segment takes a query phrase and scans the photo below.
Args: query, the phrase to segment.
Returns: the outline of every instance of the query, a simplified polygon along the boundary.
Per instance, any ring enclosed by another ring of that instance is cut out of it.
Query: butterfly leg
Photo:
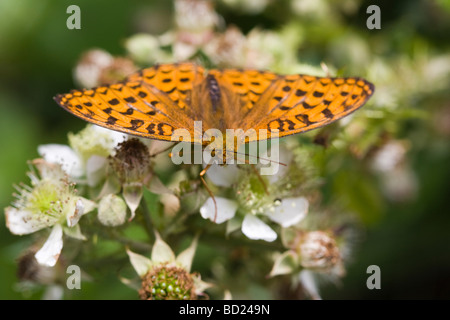
[[[208,186],[203,176],[205,175],[207,171],[211,166],[211,164],[208,164],[200,173],[200,178],[202,183],[206,189],[213,201],[215,210],[214,220],[213,220],[215,223],[217,216],[217,204],[214,195],[211,190]]]

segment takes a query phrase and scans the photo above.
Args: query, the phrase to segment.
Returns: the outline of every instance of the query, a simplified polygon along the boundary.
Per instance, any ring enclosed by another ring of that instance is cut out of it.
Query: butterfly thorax
[[[232,158],[236,158],[236,153],[248,137],[246,139],[244,128],[239,128],[239,125],[242,121],[243,102],[240,95],[235,92],[227,85],[219,82],[213,74],[208,74],[201,83],[193,88],[191,98],[189,102],[195,121],[201,121],[202,129],[202,145],[215,153],[218,157],[222,156],[225,164]]]
[[[236,125],[242,116],[241,112],[239,112],[242,103],[240,97],[230,88],[224,84],[219,82],[215,76],[209,73],[198,85],[193,87],[190,101],[188,102],[190,106],[192,114],[192,118],[196,121],[202,121],[203,132],[209,129],[219,129],[225,137],[226,129],[236,128]]]

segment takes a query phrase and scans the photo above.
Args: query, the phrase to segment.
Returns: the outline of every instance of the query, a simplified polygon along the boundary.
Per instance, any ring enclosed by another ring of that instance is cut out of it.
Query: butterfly
[[[266,129],[269,138],[274,131],[280,138],[322,127],[346,116],[364,105],[374,92],[374,85],[366,80],[356,77],[339,78],[302,75],[281,75],[267,71],[231,69],[220,70],[214,69],[208,71],[194,63],[186,62],[181,63],[156,65],[142,70],[115,84],[82,90],[73,90],[69,93],[56,95],[55,100],[62,107],[79,118],[103,127],[133,135],[159,140],[170,141],[172,136],[177,129],[187,129],[191,134],[195,133],[195,121],[202,121],[203,132],[211,128],[217,129],[225,133],[226,129],[256,129],[256,134],[246,137],[245,143],[263,139],[259,134],[260,129]],[[204,145],[209,141],[195,141]]]

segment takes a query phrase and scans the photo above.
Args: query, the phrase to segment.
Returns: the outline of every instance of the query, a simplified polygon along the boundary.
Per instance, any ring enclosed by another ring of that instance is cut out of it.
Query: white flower
[[[97,86],[99,82],[101,76],[102,70],[106,68],[112,64],[115,58],[107,52],[103,50],[99,49],[93,49],[86,52],[82,57],[80,63],[78,63],[74,71],[74,77],[76,81],[83,87],[87,88],[91,88]]]
[[[323,0],[310,1],[306,0],[294,0],[291,4],[293,13],[304,16],[312,16],[317,19],[322,18],[329,16],[329,7],[325,1]]]
[[[247,214],[244,218],[242,225],[242,233],[250,239],[255,240],[264,240],[268,242],[272,242],[272,241],[276,240],[277,236],[276,232],[272,229],[260,219],[253,215]]]
[[[236,9],[242,10],[243,12],[251,14],[256,14],[260,13],[265,10],[265,9],[270,2],[272,0],[223,0],[223,2],[227,5]]]
[[[308,211],[309,204],[306,198],[302,197],[296,198],[288,198],[282,199],[280,205],[273,207],[266,211],[266,215],[268,215],[271,220],[279,224],[285,228],[296,224],[305,218]]]
[[[292,274],[295,281],[302,285],[304,291],[313,299],[321,299],[319,294],[318,285],[318,278],[325,280],[335,281],[343,276],[345,272],[343,261],[342,242],[340,247],[338,247],[335,237],[331,234],[327,232],[318,230],[314,231],[304,231],[293,228],[283,230],[282,237],[283,245],[290,249],[275,256],[273,268],[268,276],[273,277],[279,275]]]
[[[274,264],[272,269],[268,277],[273,277],[279,275],[294,274],[294,283],[301,284],[304,290],[312,299],[317,300],[321,299],[319,292],[318,284],[316,279],[318,274],[308,269],[303,269],[299,272],[299,259],[297,254],[293,250],[288,250],[282,254],[278,254],[275,258]]]
[[[185,31],[196,32],[201,32],[208,31],[212,29],[217,25],[219,21],[219,17],[214,10],[213,2],[209,1],[185,0],[175,0],[175,21],[178,28]]]
[[[213,221],[218,224],[220,224],[234,217],[238,206],[236,202],[231,200],[219,197],[215,197],[215,201],[218,208],[217,217],[215,217],[215,209],[214,200],[210,197],[200,209],[200,213],[204,219],[209,219]]]
[[[52,228],[49,237],[42,247],[35,255],[36,259],[40,264],[48,266],[54,266],[59,258],[63,245],[63,233],[69,236],[79,239],[84,239],[84,236],[80,233],[78,222],[81,217],[95,208],[95,203],[82,197],[76,195],[73,185],[69,183],[60,165],[48,163],[41,159],[37,159],[33,163],[39,172],[39,176],[32,172],[28,173],[33,187],[25,186],[18,190],[20,194],[12,206],[5,209],[6,223],[7,227],[13,234],[20,235],[29,234],[45,228]]]
[[[209,219],[218,224],[228,221],[227,229],[227,233],[234,231],[240,227],[244,235],[253,240],[264,240],[269,242],[274,241],[277,237],[276,232],[257,216],[263,216],[280,225],[284,228],[297,224],[305,217],[308,211],[308,201],[305,197],[287,198],[272,202],[267,196],[268,189],[264,191],[259,190],[259,194],[254,193],[256,189],[261,189],[261,180],[248,175],[243,175],[246,171],[233,164],[224,166],[213,165],[206,171],[206,175],[215,185],[223,187],[230,187],[239,182],[237,186],[238,190],[238,201],[227,199],[220,197],[208,198],[200,209],[200,213],[204,219]],[[272,188],[275,183],[287,174],[288,170],[288,166],[291,162],[293,157],[291,152],[284,148],[280,148],[277,160],[285,165],[280,165],[273,175],[265,176]],[[240,210],[244,213],[244,217],[235,217],[241,204]],[[262,154],[261,159],[269,158],[266,154]],[[259,185],[254,188],[248,185],[252,184]],[[243,184],[243,188],[238,185]]]
[[[372,168],[377,171],[385,173],[391,172],[401,164],[404,160],[407,150],[404,142],[394,140],[387,143],[380,148],[376,153],[372,160]]]
[[[143,33],[134,35],[126,40],[125,46],[132,59],[137,62],[143,64],[151,64],[164,62],[168,62],[170,59],[170,55],[161,49],[162,44],[160,38],[153,35]]]
[[[244,34],[236,27],[230,25],[224,33],[217,35],[208,42],[205,45],[203,49],[205,52],[214,63],[219,66],[234,67],[246,67],[246,50],[247,40]]]
[[[219,17],[214,10],[212,1],[181,0],[177,0],[175,3],[175,22],[177,27],[176,36],[175,34],[176,40],[172,47],[173,55],[176,60],[186,60],[194,55],[195,53],[212,39],[214,35],[214,28],[220,21]]]
[[[238,165],[234,164],[222,165],[213,164],[206,172],[206,176],[214,185],[224,187],[230,187],[240,180],[244,171],[239,169]],[[280,147],[276,161],[276,165],[268,166],[261,163],[257,165],[259,169],[263,166],[267,172],[265,176],[269,181],[271,183],[275,183],[288,173],[289,165],[292,162],[293,156],[291,152],[284,147]],[[260,162],[264,162],[266,163],[274,159],[268,155],[268,151],[260,151]],[[202,166],[206,167],[206,163]]]
[[[297,198],[288,198],[281,200],[278,206],[274,206],[264,211],[261,215],[267,217],[271,220],[279,224],[283,227],[289,227],[301,221],[306,216],[308,209],[308,201],[302,196]],[[217,217],[213,200],[211,196],[199,210],[203,218],[208,219],[219,224],[234,218],[239,206],[235,201],[219,197],[215,197],[217,208]],[[273,229],[260,219],[251,213],[247,213],[244,217],[242,224],[242,232],[249,238],[255,240],[264,240],[270,242],[276,239],[277,235]]]
[[[39,145],[38,148],[38,152],[40,156],[44,158],[46,162],[52,163],[56,163],[60,164],[62,168],[69,176],[74,177],[81,177],[83,174],[83,169],[82,162],[78,155],[73,149],[66,145],[55,144]]]
[[[142,299],[194,299],[203,294],[203,291],[212,286],[211,284],[202,281],[199,274],[190,272],[197,245],[197,238],[195,238],[191,245],[177,256],[174,253],[167,243],[163,241],[158,233],[156,233],[156,240],[153,246],[150,259],[146,257],[128,250],[127,251],[131,263],[135,270],[142,280],[142,286],[139,292]]]
[[[89,125],[77,134],[69,134],[70,147],[66,145],[52,144],[42,145],[38,146],[38,152],[46,162],[60,164],[62,168],[73,180],[78,181],[84,176],[86,177],[88,186],[95,186],[104,177],[107,157],[113,153],[118,144],[126,139],[126,135],[94,125]]]

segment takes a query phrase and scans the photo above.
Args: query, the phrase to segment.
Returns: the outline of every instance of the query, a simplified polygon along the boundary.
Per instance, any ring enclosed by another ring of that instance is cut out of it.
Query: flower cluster
[[[317,175],[310,170],[309,155],[297,152],[298,145],[285,147],[279,158],[284,165],[276,175],[264,176],[244,165],[214,166],[207,170],[207,182],[216,189],[213,197],[205,198],[203,188],[198,188],[195,176],[181,172],[169,181],[169,189],[160,181],[154,169],[162,163],[151,150],[159,144],[141,140],[90,125],[77,134],[69,134],[69,145],[44,145],[37,147],[41,158],[31,163],[39,170],[39,176],[31,173],[32,186],[19,188],[18,201],[5,210],[8,228],[15,234],[27,234],[51,227],[49,238],[35,255],[37,262],[47,266],[55,266],[61,253],[63,234],[79,240],[86,240],[96,233],[95,228],[110,230],[125,230],[135,223],[143,226],[151,239],[156,217],[148,212],[144,197],[145,191],[157,195],[165,216],[160,225],[176,231],[180,227],[170,221],[183,216],[183,209],[197,211],[197,216],[216,224],[227,222],[223,235],[237,235],[238,229],[248,239],[275,242],[284,231],[293,228],[300,234],[305,233],[300,225],[307,215],[310,207],[311,186],[317,181]],[[289,65],[292,73],[301,68],[295,58],[297,41],[293,41],[293,31],[288,28],[279,33],[255,28],[246,36],[236,26],[230,26],[222,32],[223,22],[210,1],[179,0],[175,2],[175,24],[173,30],[159,37],[143,34],[134,35],[125,42],[130,58],[114,57],[101,49],[94,49],[84,54],[74,72],[76,81],[82,86],[88,88],[120,80],[136,69],[134,63],[142,64],[193,59],[200,53],[209,59],[209,64],[219,67],[270,68],[280,72]],[[167,244],[157,234],[151,260],[128,250],[131,263],[141,278],[139,294],[142,299],[197,299],[208,286],[200,281],[200,277],[189,273],[196,242],[176,259]],[[294,250],[289,243],[285,247],[298,252],[297,266],[307,269],[314,269],[322,249],[314,247],[331,245],[310,238],[307,232]],[[81,215],[97,210],[97,220],[86,219],[86,234],[81,233],[79,222]],[[244,10],[255,13],[264,9],[268,2],[261,4],[246,5]],[[338,252],[329,264],[341,261]],[[243,4],[229,2],[229,6],[240,7]],[[187,204],[194,194],[195,204]],[[144,214],[135,219],[138,210]],[[282,273],[272,271],[271,277]],[[274,269],[281,263],[276,259]],[[119,237],[115,231],[112,238]]]
[[[95,208],[95,203],[85,198],[78,196],[73,184],[69,180],[67,176],[60,166],[49,163],[41,159],[33,160],[32,164],[39,172],[30,171],[29,176],[31,180],[32,187],[24,186],[17,188],[19,192],[17,198],[12,207],[5,208],[6,224],[10,231],[14,234],[20,235],[29,234],[44,229],[51,228],[50,235],[40,250],[36,252],[35,257],[40,264],[51,267],[55,265],[60,255],[63,245],[63,233],[71,237],[82,240],[85,239],[80,231],[78,223],[81,217],[91,211]]]

